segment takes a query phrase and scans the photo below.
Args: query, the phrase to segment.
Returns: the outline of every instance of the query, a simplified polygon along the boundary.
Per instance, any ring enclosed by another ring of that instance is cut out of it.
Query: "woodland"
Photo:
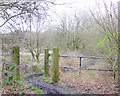
[[[0,1],[0,64],[0,94],[18,94],[26,95],[27,94],[116,94],[116,96],[120,93],[120,55],[120,2],[116,2],[110,1],[111,2],[104,1],[98,2],[99,0],[95,1],[96,6],[84,6],[84,9],[77,7],[71,5],[81,2],[58,2],[58,0],[21,1],[13,1]],[[61,12],[56,8],[65,9]],[[68,12],[66,11],[71,10]]]

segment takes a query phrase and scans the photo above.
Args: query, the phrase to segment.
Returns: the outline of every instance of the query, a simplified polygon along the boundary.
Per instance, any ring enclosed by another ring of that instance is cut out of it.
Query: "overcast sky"
[[[62,5],[57,5],[52,8],[51,7],[52,11],[56,12],[57,17],[55,15],[54,16],[52,12],[51,15],[52,13],[52,18],[53,16],[55,20],[55,16],[56,17],[58,22],[58,19],[62,17],[63,15],[70,16],[75,14],[73,13],[76,13],[81,10],[84,11],[88,11],[88,7],[91,8],[96,8],[97,4],[100,4],[104,2],[102,1],[109,3],[112,1],[113,3],[117,3],[119,1],[120,1],[120,0],[60,0],[56,0],[56,3],[59,4],[64,4]],[[103,10],[104,10],[104,8],[100,8]],[[55,23],[57,22],[52,22]]]
[[[120,1],[120,0],[60,0],[56,0],[56,3],[59,4],[54,6],[54,8],[52,5],[51,10],[53,12],[50,12],[50,16],[52,19],[52,21],[51,21],[53,25],[57,23],[58,21],[59,23],[59,19],[64,15],[69,16],[74,15],[74,13],[76,13],[80,11],[80,10],[85,11],[86,11],[88,7],[90,7],[95,8],[96,6],[96,1],[98,3],[102,3],[104,1],[108,3],[110,3],[110,1],[114,2],[112,3],[117,3],[119,1]],[[62,5],[59,5],[60,4]],[[56,14],[53,14],[54,13]]]
[[[69,12],[71,10],[80,9],[84,10],[85,9],[88,7],[96,7],[96,3],[102,3],[103,1],[109,3],[112,1],[113,3],[117,3],[119,1],[120,1],[120,0],[55,0],[58,1],[55,3],[62,4],[67,3],[65,5],[61,6],[57,5],[59,6],[55,6],[55,10],[57,10],[57,11],[62,13],[63,12]],[[71,8],[70,9],[70,7],[71,7]],[[77,11],[78,10],[76,10],[76,11]]]

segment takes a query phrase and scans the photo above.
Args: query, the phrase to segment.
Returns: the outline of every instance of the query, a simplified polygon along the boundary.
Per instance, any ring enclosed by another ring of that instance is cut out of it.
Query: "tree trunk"
[[[38,53],[37,55],[36,53],[36,59],[38,63],[39,61],[39,57],[40,53]]]
[[[35,55],[32,50],[29,50],[34,60],[35,60]]]

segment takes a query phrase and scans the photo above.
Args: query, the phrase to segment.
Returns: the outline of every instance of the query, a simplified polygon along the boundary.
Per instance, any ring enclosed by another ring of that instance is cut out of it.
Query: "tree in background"
[[[104,36],[100,39],[102,40],[98,43],[98,47],[99,46],[101,47],[103,51],[102,50],[103,54],[104,54],[112,58],[114,58],[118,58],[116,59],[115,60],[111,59],[110,63],[113,68],[114,71],[117,67],[118,70],[118,79],[119,77],[120,77],[120,66],[119,68],[120,63],[118,57],[119,59],[120,55],[119,57],[120,53],[120,49],[119,44],[120,44],[119,35],[119,21],[118,17],[120,12],[119,13],[119,9],[116,3],[115,5],[113,2],[108,3],[104,2],[100,5],[99,3],[96,9],[94,10],[90,10],[91,14],[95,20],[96,22],[103,30],[102,35]],[[118,80],[118,87],[119,85],[120,87],[120,83],[120,79],[119,79]],[[100,7],[102,6],[104,9],[104,10]],[[120,89],[119,87],[119,91]]]
[[[117,35],[118,37],[117,24],[118,17],[117,12],[117,8],[116,4],[113,4],[112,2],[108,4],[105,2],[104,1],[101,5],[97,4],[99,5],[97,6],[96,10],[92,10],[90,9],[91,14],[93,18],[94,18],[96,22],[103,30],[102,33],[101,31],[103,37],[102,37],[100,42],[98,44],[99,47],[101,47],[104,53],[103,54],[105,53],[106,56],[106,54],[111,57],[115,57],[117,54],[117,48],[118,40]],[[103,9],[99,6],[102,6],[104,9]]]
[[[39,55],[41,51],[41,49],[43,42],[44,35],[40,32],[44,32],[42,31],[45,30],[44,25],[45,20],[48,15],[47,16],[47,12],[49,8],[48,2],[49,3],[53,3],[51,2],[44,1],[34,2],[35,1],[27,2],[23,1],[21,2],[0,2],[1,9],[1,13],[0,15],[3,22],[3,23],[0,27],[3,27],[1,26],[6,25],[5,28],[7,28],[9,32],[11,32],[16,37],[18,37],[21,42],[19,44],[22,48],[22,46],[26,48],[30,52],[34,59],[35,60],[39,61]]]
[[[80,52],[84,55],[92,55],[96,56],[96,50],[98,50],[98,46],[97,48],[96,46],[101,36],[99,35],[102,33],[98,32],[101,30],[99,26],[97,25],[95,21],[87,11],[84,11],[84,13],[81,9],[79,12],[80,13],[75,13],[70,16],[63,15],[62,19],[61,17],[60,20],[60,24],[57,25],[53,31],[54,31],[54,35],[53,37],[55,38],[54,43],[57,47],[61,48],[61,50],[72,50],[76,51],[75,50]],[[52,32],[51,33],[52,35]]]
[[[39,56],[41,52],[41,48],[42,48],[45,42],[44,43],[45,39],[45,34],[47,34],[43,31],[47,30],[45,28],[45,23],[46,25],[45,21],[46,17],[43,18],[31,16],[29,18],[31,19],[27,21],[26,22],[27,25],[27,22],[31,25],[26,27],[29,29],[26,29],[24,32],[23,30],[24,36],[20,38],[22,38],[22,43],[25,43],[23,44],[24,48],[25,48],[30,52],[34,60],[40,61],[39,60]],[[44,16],[46,16],[45,14]]]
[[[82,15],[78,14],[74,14],[76,15],[70,17],[69,15],[69,17],[65,16],[62,16],[64,17],[60,19],[60,26],[56,27],[57,28],[56,31],[58,36],[60,36],[60,38],[58,39],[62,39],[64,42],[66,47],[65,48],[65,49],[70,50],[78,50],[80,46],[80,44],[82,40],[80,32],[84,31],[83,26],[84,28],[84,19],[85,19],[83,15],[85,14],[80,14]],[[61,41],[57,41],[59,42]]]
[[[56,0],[51,1],[41,0],[37,2],[33,1],[29,2],[24,1],[18,2],[19,1],[13,2],[0,2],[0,15],[1,19],[3,22],[0,26],[1,27],[5,27],[3,26],[4,24],[6,29],[7,28],[11,33],[15,33],[16,34],[16,30],[18,33],[22,33],[22,35],[20,34],[18,34],[20,39],[22,41],[20,45],[25,47],[31,54],[34,59],[38,61],[39,59],[39,55],[41,51],[41,49],[44,43],[45,35],[46,33],[44,32],[48,29],[46,28],[45,28],[47,23],[46,22],[48,16],[48,11],[51,5],[64,5],[62,4],[58,4],[54,1]]]

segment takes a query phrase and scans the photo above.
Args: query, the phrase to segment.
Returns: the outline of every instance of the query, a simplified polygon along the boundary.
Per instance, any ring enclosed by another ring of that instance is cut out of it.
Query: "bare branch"
[[[7,22],[13,18],[22,14],[26,14],[24,13],[19,13],[19,14],[12,16],[6,20],[3,24],[0,25],[0,27],[4,26]]]

